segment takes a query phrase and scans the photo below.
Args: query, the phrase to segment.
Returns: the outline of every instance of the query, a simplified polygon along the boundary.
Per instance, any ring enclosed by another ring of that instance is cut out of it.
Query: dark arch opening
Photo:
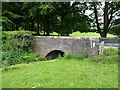
[[[64,52],[63,52],[59,50],[54,50],[50,52],[46,55],[46,59],[49,60],[51,60],[59,57],[59,56],[63,57],[64,56]]]

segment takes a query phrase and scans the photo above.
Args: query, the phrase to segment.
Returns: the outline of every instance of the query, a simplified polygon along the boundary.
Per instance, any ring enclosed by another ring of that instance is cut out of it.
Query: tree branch
[[[97,12],[98,14],[97,9],[95,3],[93,4],[94,8],[94,12],[96,21],[98,32],[99,33],[101,33],[101,29],[98,21],[98,17]]]

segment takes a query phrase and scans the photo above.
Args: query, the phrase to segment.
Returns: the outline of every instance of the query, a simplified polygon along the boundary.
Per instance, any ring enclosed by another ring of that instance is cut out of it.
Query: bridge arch
[[[45,57],[49,60],[54,59],[60,56],[63,57],[65,52],[64,52],[60,50],[53,50],[49,52],[48,53]]]

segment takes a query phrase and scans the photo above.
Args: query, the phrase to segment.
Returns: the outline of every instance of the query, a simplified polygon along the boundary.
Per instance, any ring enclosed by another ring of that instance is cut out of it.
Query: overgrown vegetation
[[[114,51],[115,50],[119,50],[116,48],[106,48],[103,55],[99,55],[87,58],[90,59],[89,60],[97,62],[95,63],[108,64],[117,64],[120,60],[118,57],[118,56],[120,53],[120,51]],[[63,58],[66,59],[71,60],[69,59],[83,60],[88,57],[85,56],[87,55],[84,53],[80,53],[72,55],[71,56],[70,52],[66,53],[65,53]],[[113,50],[113,51],[109,51],[109,50]]]
[[[86,58],[87,57],[85,53],[80,53],[72,55],[69,51],[68,53],[65,53],[64,56],[65,59],[73,59],[82,60]]]
[[[22,63],[27,63],[35,61],[43,60],[45,59],[41,56],[34,53],[33,53],[32,49],[32,45],[34,41],[34,39],[32,33],[33,32],[25,31],[19,31],[21,32],[17,31],[7,32],[3,31],[2,34],[2,63],[3,67],[7,67],[8,66],[17,64]]]
[[[118,59],[118,54],[112,52],[108,54],[108,51],[106,51],[105,50],[104,55],[98,56],[94,56],[89,58],[85,58],[82,60],[73,56],[70,55],[70,58],[62,57],[60,57],[60,58],[48,61],[34,62],[33,62],[29,64],[20,64],[13,66],[8,67],[8,71],[4,70],[4,69],[2,70],[3,74],[3,78],[2,87],[5,88],[118,88],[118,63],[117,65]],[[109,58],[108,56],[110,56],[110,60]],[[69,54],[66,55],[69,56]],[[14,78],[11,77],[15,76],[14,77]]]
[[[90,60],[97,62],[97,63],[101,63],[101,64],[116,64],[116,63],[119,63],[120,60],[118,56],[119,56],[120,53],[120,51],[109,51],[109,50],[117,50],[117,48],[108,48],[108,49],[106,49],[106,51],[104,51],[104,55],[98,55],[98,56],[91,57]],[[108,51],[107,51],[108,50]]]
[[[46,60],[45,58],[37,54],[33,53],[32,49],[32,45],[34,41],[33,34],[34,36],[35,32],[25,31],[3,31],[2,34],[2,64],[3,62],[2,67],[6,67],[5,68],[11,65],[13,65],[23,63],[28,63],[36,61],[41,61]],[[74,55],[70,55],[70,53],[66,53],[64,58],[69,59],[79,59],[81,60],[85,58],[86,56],[86,55],[81,53],[79,54]],[[114,57],[115,59],[115,56]]]

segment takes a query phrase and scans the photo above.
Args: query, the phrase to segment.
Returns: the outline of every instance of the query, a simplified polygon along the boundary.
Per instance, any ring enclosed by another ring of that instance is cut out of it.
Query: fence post
[[[103,55],[104,47],[104,41],[102,41],[99,45],[99,55]]]

